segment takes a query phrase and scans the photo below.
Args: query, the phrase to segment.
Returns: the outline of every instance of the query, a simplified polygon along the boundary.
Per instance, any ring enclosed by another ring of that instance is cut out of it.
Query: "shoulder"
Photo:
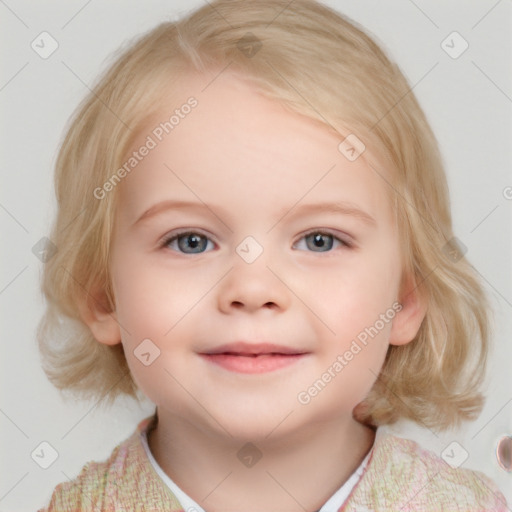
[[[493,482],[482,473],[462,468],[454,469],[435,454],[422,448],[415,442],[388,434],[384,434],[377,439],[366,471],[346,505],[365,506],[372,510],[386,510],[390,507],[406,511],[436,511],[443,510],[471,512],[482,511],[507,511],[506,500]],[[349,507],[342,510],[353,510]]]
[[[59,484],[54,490],[49,505],[40,512],[68,512],[79,510],[85,512],[124,510],[160,510],[162,505],[168,510],[175,511],[182,510],[176,499],[161,481],[154,471],[146,455],[140,437],[141,431],[147,427],[152,418],[147,418],[141,422],[134,433],[115,448],[108,459],[102,462],[89,462],[82,469],[76,479]]]

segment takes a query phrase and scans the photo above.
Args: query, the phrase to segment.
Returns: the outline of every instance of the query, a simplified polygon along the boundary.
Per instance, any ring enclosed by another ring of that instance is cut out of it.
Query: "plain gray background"
[[[2,143],[0,205],[0,222],[2,230],[2,263],[0,267],[0,310],[2,315],[0,420],[1,446],[0,511],[32,511],[46,504],[56,483],[75,477],[86,461],[105,459],[116,444],[131,434],[138,422],[154,409],[149,403],[140,408],[129,400],[120,401],[112,410],[101,409],[93,402],[65,401],[47,380],[41,368],[34,333],[44,307],[38,287],[42,263],[32,254],[32,247],[47,234],[54,211],[52,176],[57,150],[69,117],[114,51],[137,35],[196,6],[203,5],[204,1],[66,0],[36,3],[25,0],[0,0],[1,67],[0,92]],[[512,145],[511,0],[429,2],[425,0],[357,0],[324,1],[363,25],[400,65],[429,118],[441,146],[450,185],[455,234],[468,248],[467,256],[481,274],[495,309],[494,349],[489,366],[486,406],[478,420],[455,431],[439,434],[406,423],[392,428],[439,454],[455,440],[470,454],[463,466],[483,471],[497,482],[512,505],[512,476],[497,465],[495,454],[496,442],[503,434],[512,434],[512,343],[511,227],[512,199],[511,149]],[[30,45],[43,30],[49,32],[59,45],[56,51],[44,60]],[[58,457],[48,469],[42,469],[30,455],[45,440],[58,452]],[[468,42],[468,49],[456,59],[447,54],[440,44],[455,30]]]

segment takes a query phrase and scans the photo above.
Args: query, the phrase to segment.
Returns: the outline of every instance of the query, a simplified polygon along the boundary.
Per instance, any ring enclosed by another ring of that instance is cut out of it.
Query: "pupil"
[[[193,249],[197,248],[199,245],[199,237],[198,237],[195,235],[191,235],[188,240],[189,242],[189,246]]]
[[[333,237],[332,235],[319,232],[313,233],[307,236],[307,240],[306,242],[309,249],[318,252],[325,252],[331,250],[333,246]]]
[[[318,247],[323,247],[325,244],[325,242],[323,238],[323,235],[319,234],[318,234],[314,236],[315,245]]]

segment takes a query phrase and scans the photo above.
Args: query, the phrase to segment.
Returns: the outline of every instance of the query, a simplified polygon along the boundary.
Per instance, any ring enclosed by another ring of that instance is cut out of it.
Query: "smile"
[[[308,352],[303,351],[292,348],[268,344],[254,344],[239,342],[234,344],[224,345],[199,354],[205,360],[232,372],[252,374],[271,372],[290,366],[306,356]]]

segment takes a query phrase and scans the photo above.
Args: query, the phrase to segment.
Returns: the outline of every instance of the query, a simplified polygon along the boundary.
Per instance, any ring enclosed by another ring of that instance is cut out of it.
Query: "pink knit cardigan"
[[[465,469],[453,469],[431,452],[421,449],[415,442],[385,434],[377,438],[365,472],[339,512],[394,511],[455,511],[474,512],[491,511],[504,512],[508,509],[505,499],[494,483],[481,473]],[[88,462],[74,481],[59,484],[54,491],[49,505],[39,512],[102,512],[137,511],[154,512],[158,511],[183,512],[183,508],[177,499],[156,473],[147,456],[141,441],[141,432],[148,427],[152,418],[147,418],[139,424],[134,434],[115,448],[107,461],[99,463]]]

